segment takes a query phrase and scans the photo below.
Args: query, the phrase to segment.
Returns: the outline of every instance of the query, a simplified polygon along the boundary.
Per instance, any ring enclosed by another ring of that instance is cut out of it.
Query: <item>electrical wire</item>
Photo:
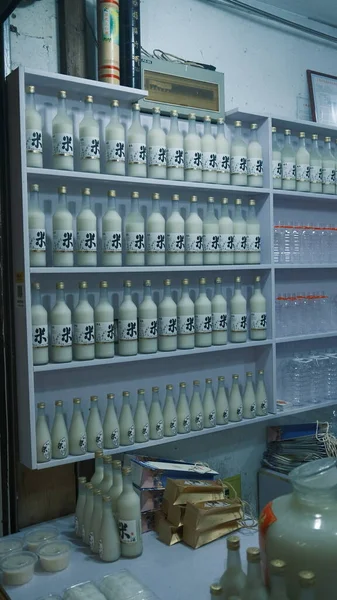
[[[160,49],[154,49],[152,54],[142,47],[141,49],[142,55],[148,58],[154,58],[156,59],[174,63],[183,64],[200,68],[206,68],[202,64],[187,60],[183,58],[164,51]]]

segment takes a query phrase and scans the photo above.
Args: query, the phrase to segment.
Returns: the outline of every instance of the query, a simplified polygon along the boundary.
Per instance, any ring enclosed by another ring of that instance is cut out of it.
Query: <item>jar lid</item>
[[[51,558],[56,557],[62,555],[71,551],[73,547],[72,543],[66,540],[58,540],[54,541],[50,541],[42,543],[37,549],[37,553],[40,557],[45,558]]]
[[[0,558],[7,556],[9,553],[22,550],[23,545],[23,541],[21,538],[17,538],[13,539],[9,538],[10,539],[0,539]]]
[[[20,568],[24,569],[30,566],[32,566],[37,562],[38,558],[36,554],[32,552],[28,551],[17,551],[19,552],[14,552],[9,555],[1,560],[0,565],[1,569],[6,572],[13,571],[17,572]]]
[[[26,544],[40,544],[45,541],[57,538],[59,534],[58,528],[51,526],[45,526],[38,528],[31,531],[26,534],[24,539]]]

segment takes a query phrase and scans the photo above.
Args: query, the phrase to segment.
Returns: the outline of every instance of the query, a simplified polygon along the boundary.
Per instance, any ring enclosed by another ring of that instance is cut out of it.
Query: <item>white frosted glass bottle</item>
[[[175,351],[177,348],[177,306],[171,295],[171,280],[167,278],[164,282],[164,295],[162,300],[158,306],[158,350],[166,352],[169,351]]]
[[[296,187],[297,191],[308,192],[310,191],[310,155],[306,147],[305,132],[299,132],[299,146],[296,155]]]
[[[318,135],[313,133],[312,138],[312,142],[310,154],[310,192],[315,193],[322,193],[323,189],[322,180],[323,174],[322,170],[323,168],[322,157],[318,147]]]
[[[86,429],[84,421],[82,414],[81,405],[81,398],[73,398],[73,412],[70,426],[69,431],[69,451],[71,455],[79,456],[85,454],[87,451],[87,442]]]
[[[250,198],[249,203],[249,208],[247,217],[246,221],[247,241],[247,264],[260,264],[261,260],[261,239],[260,224],[257,218],[256,213],[255,200]]]
[[[58,94],[58,110],[52,122],[52,134],[53,156],[53,165],[54,169],[67,170],[74,171],[74,146],[73,123],[72,118],[68,116],[66,108],[66,92],[61,90]]]
[[[215,405],[213,389],[212,384],[212,379],[208,378],[205,381],[205,388],[203,400],[203,416],[204,428],[211,428],[216,426],[216,409]]]
[[[120,356],[129,356],[136,355],[138,351],[138,331],[137,308],[132,300],[131,293],[131,288],[132,284],[130,280],[125,280],[123,285],[124,287],[124,293],[123,300],[119,307],[118,318],[118,337],[119,335],[118,350]]]
[[[108,205],[107,210],[102,219],[102,266],[122,266],[122,245],[123,241],[122,236],[122,219],[116,208],[116,194],[114,190],[108,190]]]
[[[165,265],[165,251],[166,247],[165,240],[165,220],[160,211],[159,201],[160,197],[158,193],[154,193],[152,196],[152,210],[146,222],[146,263],[150,266],[161,266]]]
[[[42,119],[39,113],[36,109],[35,102],[35,86],[27,86],[26,91],[25,125],[26,127],[26,155],[27,167],[43,168],[43,150],[42,127]]]
[[[118,527],[111,508],[111,497],[108,495],[102,497],[102,516],[99,545],[98,550],[100,559],[105,562],[114,562],[120,558],[121,552]]]
[[[215,139],[216,143],[217,165],[217,184],[230,184],[230,142],[226,139],[224,131],[224,120],[221,116],[217,121],[217,135]]]
[[[229,413],[229,405],[227,396],[225,388],[225,380],[224,376],[218,376],[218,388],[215,401],[216,413],[216,425],[223,425],[228,423]]]
[[[268,413],[268,402],[266,390],[264,382],[264,371],[259,369],[258,373],[256,391],[256,416],[266,416]]]
[[[177,404],[177,432],[180,434],[185,434],[191,432],[191,417],[189,405],[186,393],[186,383],[184,382],[179,383],[180,389],[179,396]]]
[[[185,251],[186,249],[185,259],[186,265],[199,265],[203,264],[203,221],[199,216],[197,210],[197,196],[192,196],[190,200],[190,211],[188,216],[185,221]]]
[[[272,126],[272,184],[274,189],[281,189],[282,185],[282,153],[277,138],[277,128]]]
[[[286,563],[282,560],[277,559],[270,561],[269,565],[270,585],[270,593],[269,600],[289,600],[289,597],[287,593],[286,578]]]
[[[314,572],[309,571],[300,571],[299,574],[299,581],[300,593],[297,600],[315,600],[316,596],[315,589],[315,581],[316,581]]]
[[[258,127],[257,123],[253,123],[250,127],[251,131],[250,141],[247,148],[247,162],[248,186],[255,187],[263,187],[263,182],[264,166],[262,146],[258,141],[257,133]]]
[[[178,112],[174,109],[170,114],[170,129],[166,137],[167,155],[167,179],[172,180],[180,181],[184,180],[184,139],[182,134],[179,130],[178,119]]]
[[[60,267],[74,266],[74,242],[73,221],[73,217],[67,206],[67,189],[64,185],[58,188],[58,204],[52,218],[53,236],[53,266]]]
[[[256,417],[256,404],[255,393],[253,385],[252,374],[251,372],[246,372],[246,383],[244,393],[242,400],[243,411],[242,414],[244,419],[251,419]]]
[[[210,265],[219,264],[219,222],[215,214],[214,205],[214,197],[209,197],[207,201],[207,210],[203,220],[203,264]]]
[[[241,199],[235,199],[235,211],[233,219],[234,241],[234,264],[247,264],[247,225],[245,220],[242,214],[242,203]]]
[[[192,182],[202,182],[202,160],[201,139],[196,130],[196,117],[194,113],[190,113],[188,116],[188,132],[184,139],[184,158],[185,180]]]
[[[178,334],[177,341],[179,349],[192,349],[195,345],[195,325],[194,304],[189,295],[189,279],[183,279],[182,281],[181,296],[177,304],[177,332]]]
[[[135,440],[135,425],[131,409],[130,402],[130,393],[127,391],[123,391],[123,402],[121,411],[119,419],[120,437],[120,446],[126,446],[134,444]]]
[[[94,310],[95,336],[95,357],[101,359],[114,357],[114,310],[108,298],[108,285],[107,281],[100,281],[100,292],[99,301]]]
[[[121,493],[123,488],[123,484],[121,466],[121,460],[112,460],[113,478],[113,484],[110,490],[109,495],[111,498],[111,506],[112,514],[116,516],[117,506],[117,501]]]
[[[97,266],[97,220],[95,214],[90,208],[91,200],[90,196],[91,192],[90,188],[84,188],[82,191],[82,202],[81,209],[76,219],[77,237],[77,266]]]
[[[49,462],[51,459],[51,455],[52,443],[51,436],[45,414],[45,403],[42,402],[37,404],[36,434],[36,449],[37,461],[38,463]]]
[[[132,105],[132,123],[127,133],[128,155],[128,175],[135,177],[146,177],[147,161],[146,132],[140,121],[140,107],[138,103]]]
[[[91,520],[93,511],[94,502],[94,498],[93,494],[94,488],[93,484],[90,482],[85,483],[86,493],[86,500],[84,509],[82,529],[82,539],[85,544],[89,546],[89,540]]]
[[[107,449],[117,448],[119,445],[120,436],[119,425],[114,403],[114,399],[115,397],[113,393],[109,393],[107,396],[107,407],[103,423],[103,447]]]
[[[79,300],[77,305],[74,310],[73,317],[73,333],[74,337],[73,342],[73,356],[74,360],[91,360],[95,358],[95,344],[94,321],[94,311],[87,298],[87,282],[83,281],[79,283]]]
[[[80,151],[80,161],[81,171],[93,173],[100,173],[100,147],[99,124],[95,119],[93,113],[93,97],[89,95],[85,97],[85,103],[84,116],[79,125]]]
[[[242,568],[240,552],[240,537],[234,535],[227,538],[227,559],[226,568],[220,579],[220,583],[222,590],[222,597],[224,600],[228,600],[232,597],[236,597],[241,598],[241,595],[245,586],[246,576]]]
[[[112,458],[113,457],[109,456],[105,455],[104,457],[103,455],[103,479],[99,485],[99,489],[100,489],[102,495],[108,495],[113,484]]]
[[[204,132],[201,138],[202,162],[202,181],[205,183],[217,183],[217,159],[216,142],[214,137],[212,133],[211,121],[210,117],[206,115],[204,118]]]
[[[149,418],[146,406],[145,399],[145,389],[139,389],[138,392],[137,402],[134,419],[135,427],[135,443],[141,443],[149,441],[149,431],[150,427],[149,422]]]
[[[175,193],[172,197],[172,210],[171,214],[166,221],[166,237],[167,265],[172,266],[177,266],[184,265],[185,238],[184,233],[185,225],[184,220],[180,213],[179,204],[179,195]]]
[[[121,546],[121,556],[129,558],[134,558],[140,556],[143,550],[141,527],[141,515],[140,498],[133,488],[131,473],[131,467],[123,467],[122,471],[123,477],[123,490],[117,501],[117,508],[118,524]]]
[[[231,318],[231,342],[236,343],[247,342],[247,303],[241,291],[241,277],[235,277],[235,286],[234,293],[232,297],[230,302]]]
[[[93,494],[94,498],[92,515],[90,523],[89,544],[90,549],[93,554],[98,554],[99,550],[99,545],[100,535],[102,516],[102,497],[100,489],[94,489]]]
[[[246,186],[248,181],[247,176],[247,145],[242,136],[242,121],[234,121],[234,134],[231,146],[230,171],[231,171],[231,184],[241,186],[241,185]]]
[[[125,220],[126,258],[125,256],[126,266],[141,266],[145,265],[145,230],[144,219],[139,210],[139,192],[132,192],[131,199],[131,210]]]
[[[95,470],[91,480],[93,487],[99,487],[99,486],[103,479],[104,475],[103,455],[103,451],[101,450],[96,450],[95,453]]]
[[[204,427],[204,414],[200,391],[200,384],[199,380],[193,380],[193,391],[190,405],[191,421],[191,431],[201,431]]]
[[[239,384],[239,375],[235,374],[232,377],[232,386],[230,391],[229,402],[229,421],[234,422],[242,421],[243,405]]]
[[[282,159],[282,189],[292,191],[296,190],[296,153],[292,144],[291,139],[291,129],[286,129],[284,133],[285,137],[284,140],[284,144],[281,155]]]
[[[247,548],[247,574],[245,586],[242,593],[242,600],[268,600],[269,596],[262,579],[262,574],[260,554],[260,550],[257,548]]]
[[[138,352],[142,354],[145,353],[155,353],[158,349],[158,326],[157,307],[152,298],[151,285],[150,279],[143,282],[144,292],[144,296],[142,301],[138,308],[138,325],[139,329],[138,340]]]
[[[212,308],[211,301],[208,299],[206,291],[206,279],[202,277],[199,281],[199,294],[194,304],[195,316],[195,347],[207,347],[212,345]]]
[[[120,122],[119,115],[119,104],[118,100],[113,100],[111,103],[111,118],[105,130],[105,143],[106,173],[114,175],[125,175],[125,131],[123,126]]]
[[[72,359],[72,340],[73,336],[72,325],[72,318],[71,311],[65,301],[64,286],[64,282],[57,282],[56,287],[56,302],[50,313],[49,318],[51,329],[51,334],[50,357],[51,361],[57,363],[70,362]]]
[[[263,295],[261,291],[260,276],[256,276],[255,281],[254,287],[254,291],[250,299],[249,305],[250,309],[250,340],[265,340],[267,337],[267,322],[266,303],[266,299]]]
[[[69,442],[68,433],[64,417],[63,408],[63,401],[59,400],[55,402],[55,414],[51,431],[52,451],[52,459],[62,459],[67,457],[69,453]]]
[[[75,512],[75,533],[76,537],[81,538],[82,536],[82,528],[84,512],[85,505],[86,499],[86,490],[85,486],[86,482],[86,477],[78,477],[77,482],[78,480],[78,495]]]
[[[228,198],[222,198],[221,203],[221,215],[219,219],[219,264],[223,265],[226,264],[233,264],[234,260],[234,225],[232,220],[229,215],[228,206]]]
[[[150,439],[162,439],[164,435],[164,419],[160,403],[159,394],[159,388],[155,385],[152,389],[152,400],[149,413],[149,431]]]
[[[46,266],[46,239],[45,216],[39,205],[39,185],[33,183],[30,187],[30,194],[28,210],[29,245],[30,255],[30,267],[41,267]]]
[[[90,396],[90,408],[89,415],[86,428],[87,438],[87,448],[88,452],[95,452],[103,448],[103,431],[102,424],[98,407],[98,396]]]
[[[173,395],[173,385],[167,383],[166,388],[166,394],[163,411],[164,425],[164,437],[170,437],[177,435],[177,413]]]
[[[222,281],[220,277],[215,278],[215,292],[211,302],[212,316],[212,345],[222,345],[227,344],[227,303],[222,293]]]
[[[154,106],[153,111],[153,116],[152,127],[148,132],[147,144],[148,148],[148,178],[166,179],[166,136],[165,131],[161,128],[160,117],[160,108]]]
[[[331,151],[331,137],[328,136],[324,138],[324,147],[322,155],[322,163],[323,171],[322,169],[323,187],[323,194],[335,194],[335,160]]]
[[[32,332],[33,362],[34,365],[42,365],[48,363],[48,315],[46,310],[43,306],[41,301],[40,284],[36,282],[32,284],[31,301]]]

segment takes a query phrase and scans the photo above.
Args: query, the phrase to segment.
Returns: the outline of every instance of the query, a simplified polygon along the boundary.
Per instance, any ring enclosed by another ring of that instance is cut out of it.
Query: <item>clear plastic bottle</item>
[[[264,382],[264,371],[259,369],[258,374],[256,390],[256,416],[266,416],[268,413],[268,402],[266,390]]]
[[[215,401],[216,413],[216,425],[223,425],[228,423],[229,413],[229,405],[225,387],[225,380],[224,376],[218,376],[218,388]]]
[[[173,393],[173,386],[170,384],[166,384],[166,394],[163,411],[164,423],[164,437],[171,437],[177,435],[177,413],[174,400]]]
[[[119,355],[124,356],[129,356],[136,355],[138,351],[138,331],[137,308],[132,299],[131,292],[132,283],[128,280],[126,280],[123,285],[124,289],[124,293],[123,300],[119,307],[118,322],[118,332],[119,340],[118,347]]]
[[[128,175],[135,177],[146,177],[147,154],[146,139],[146,132],[140,121],[140,107],[138,103],[132,105],[132,123],[127,133],[128,153]]]
[[[272,126],[272,183],[274,189],[281,189],[282,185],[282,153],[277,138],[277,128]]]
[[[251,297],[249,302],[250,312],[250,340],[265,340],[267,337],[267,323],[266,300],[261,291],[261,276],[255,276],[254,291]]]
[[[242,568],[240,552],[240,538],[234,535],[227,538],[227,559],[226,568],[220,579],[220,583],[222,590],[222,596],[223,600],[229,600],[233,596],[241,597],[241,595],[245,586],[246,576]]]
[[[122,471],[123,477],[123,490],[117,501],[118,526],[119,530],[121,546],[121,556],[128,558],[134,558],[141,555],[143,550],[141,527],[141,517],[140,496],[134,491],[131,473],[131,467],[123,467]]]
[[[260,551],[258,548],[251,548],[253,547],[247,549],[247,560],[248,564],[246,581],[244,589],[242,593],[242,600],[268,600],[268,593],[264,585],[262,578]]]
[[[122,246],[123,242],[122,225],[122,219],[116,207],[116,195],[115,190],[108,190],[108,205],[107,210],[102,219],[102,266],[122,266]]]
[[[258,140],[257,134],[258,126],[255,122],[250,126],[251,132],[250,141],[247,148],[247,158],[248,156],[247,164],[248,186],[255,187],[263,187],[263,177],[264,169],[263,154],[262,147]]]
[[[315,574],[310,571],[301,571],[299,574],[299,579],[300,593],[297,600],[315,600],[316,596],[315,591]]]
[[[226,139],[224,131],[224,120],[221,116],[217,121],[217,135],[215,139],[216,143],[217,161],[217,184],[230,184],[230,142]]]
[[[102,517],[98,552],[101,560],[105,562],[114,562],[120,558],[121,552],[118,527],[111,508],[111,497],[108,495],[104,495],[102,499]]]
[[[97,219],[90,206],[91,202],[91,192],[90,188],[84,188],[82,191],[82,206],[76,220],[77,236],[77,265],[86,267],[93,266],[97,266]]]
[[[242,136],[242,122],[238,120],[234,122],[234,134],[231,146],[231,157],[230,161],[231,179],[231,184],[241,186],[241,185],[246,186],[248,181],[247,172],[247,145]]]
[[[216,426],[216,408],[214,398],[213,388],[212,383],[212,379],[208,378],[205,381],[205,388],[203,400],[203,414],[204,428],[211,428]]]
[[[192,349],[195,345],[195,327],[194,304],[189,295],[189,279],[183,279],[181,283],[181,296],[177,304],[177,344],[179,349]]]
[[[40,365],[47,364],[49,355],[48,352],[48,315],[46,310],[43,306],[41,301],[40,284],[36,282],[32,284],[31,301],[32,331],[33,363],[35,365]]]
[[[139,332],[138,349],[139,353],[156,353],[158,349],[158,328],[157,307],[152,298],[151,285],[150,279],[143,282],[144,292],[144,297],[138,308],[138,322]]]
[[[185,237],[184,233],[185,227],[184,219],[181,215],[179,205],[179,195],[175,193],[172,197],[172,210],[171,214],[166,221],[166,253],[167,251],[166,260],[168,266],[179,266],[184,265],[185,254],[184,256],[185,248]]]
[[[201,398],[200,389],[200,384],[199,380],[193,380],[193,391],[190,405],[191,421],[191,431],[201,431],[204,427],[204,417],[203,406]]]
[[[41,210],[39,202],[39,185],[33,183],[30,187],[30,193],[28,211],[29,244],[30,266],[33,267],[42,267],[46,266],[46,234],[45,215],[43,211]]]
[[[195,347],[207,347],[212,345],[212,305],[207,295],[206,288],[206,278],[199,278],[199,294],[194,304],[195,316]]]
[[[99,487],[99,486],[103,479],[104,475],[103,455],[103,451],[101,450],[96,450],[95,453],[95,470],[91,480],[93,487]]]
[[[76,537],[81,538],[82,536],[82,526],[83,522],[84,510],[86,499],[86,490],[85,486],[86,482],[86,477],[78,477],[77,482],[78,480],[78,494],[75,512],[75,533]]]
[[[103,429],[99,411],[98,406],[98,396],[90,396],[90,410],[86,428],[87,438],[87,448],[88,452],[95,452],[98,450],[103,448]]]
[[[234,245],[234,264],[247,264],[247,225],[245,220],[242,214],[242,199],[235,199],[235,211],[233,219]]]
[[[231,317],[231,342],[236,343],[247,342],[247,303],[241,291],[241,277],[235,277],[235,285],[234,294],[231,299],[230,303]]]
[[[170,114],[170,129],[166,137],[167,155],[167,179],[171,180],[182,181],[184,180],[184,139],[182,134],[179,130],[178,117],[178,111],[174,110]]]
[[[247,264],[261,264],[261,240],[260,223],[256,215],[256,204],[254,199],[249,199],[249,209],[246,221],[247,239]]]
[[[69,453],[69,442],[68,433],[64,417],[63,406],[63,401],[57,400],[55,403],[55,414],[51,431],[52,451],[52,459],[63,459],[67,457]]]
[[[110,490],[109,495],[111,498],[111,506],[112,514],[116,516],[117,506],[117,501],[122,491],[123,487],[123,483],[121,467],[121,460],[112,460],[113,478],[113,484]]]
[[[322,157],[318,147],[318,135],[313,133],[312,138],[312,142],[310,154],[310,191],[313,193],[322,193],[323,189],[322,180],[323,182],[323,168]]]
[[[90,523],[89,542],[89,546],[92,553],[98,554],[99,550],[99,544],[101,527],[102,517],[102,497],[101,490],[96,488],[93,492],[93,499],[94,497],[93,505],[93,509]]]
[[[254,388],[253,386],[252,373],[247,371],[246,376],[246,384],[244,393],[242,401],[243,407],[243,418],[247,419],[251,419],[256,417],[256,402]]]
[[[105,143],[106,173],[113,175],[125,175],[125,131],[123,126],[120,122],[119,113],[119,104],[118,100],[112,100],[111,105],[111,118],[105,130]]]
[[[222,281],[220,277],[215,278],[215,292],[211,302],[212,312],[212,345],[222,345],[227,344],[227,303],[225,297],[223,296],[221,287],[222,285]]]
[[[126,446],[133,445],[135,441],[135,425],[130,404],[130,393],[127,391],[123,391],[123,401],[122,408],[120,414],[119,420],[120,436],[120,446]]]
[[[73,328],[74,332],[73,347],[73,356],[74,360],[89,360],[94,359],[95,355],[94,313],[94,311],[87,298],[87,282],[83,281],[79,283],[79,300],[77,305],[74,310],[73,317]]]
[[[112,457],[108,455],[103,455],[103,479],[98,486],[100,490],[102,495],[108,495],[113,484],[112,458]]]
[[[150,439],[162,439],[164,435],[164,419],[160,403],[159,394],[159,388],[155,385],[152,389],[152,400],[149,413]]]
[[[27,86],[26,91],[25,125],[26,127],[26,155],[27,167],[43,168],[43,150],[42,127],[42,119],[39,113],[36,109],[35,100],[35,86]]]
[[[299,132],[299,146],[296,155],[296,187],[297,191],[308,192],[310,191],[310,155],[306,147],[305,132]]]
[[[292,191],[296,190],[296,153],[291,141],[291,129],[286,129],[284,133],[285,137],[281,156],[282,158],[282,189]]]
[[[241,394],[239,384],[239,375],[233,373],[232,378],[232,385],[229,398],[229,421],[233,422],[237,422],[242,420],[243,406]]]
[[[66,92],[61,90],[58,94],[58,108],[57,113],[52,122],[52,133],[53,155],[53,166],[55,169],[66,170],[74,170],[74,147],[73,124],[72,118],[68,116],[66,108]]]
[[[269,569],[270,579],[270,593],[269,600],[289,600],[287,592],[286,581],[285,577],[286,567],[286,563],[282,560],[275,559],[275,560],[270,561]]]
[[[158,351],[175,351],[177,348],[177,306],[171,295],[171,279],[164,279],[164,296],[158,307]]]
[[[188,116],[188,132],[184,139],[184,160],[185,180],[191,182],[202,182],[202,160],[201,139],[196,130],[196,117],[194,113],[190,113]]]
[[[189,405],[186,393],[186,383],[182,381],[179,385],[180,389],[179,396],[177,404],[177,430],[179,434],[185,434],[191,432],[191,417]]]
[[[131,199],[131,210],[128,214],[125,220],[125,228],[126,250],[125,262],[126,266],[141,266],[145,265],[145,228],[144,219],[139,210],[139,192],[132,192]]]
[[[192,196],[190,200],[190,211],[188,216],[185,220],[185,248],[186,252],[185,257],[186,265],[203,265],[203,222],[197,211],[197,196]]]
[[[234,225],[232,220],[229,215],[228,206],[228,198],[222,198],[221,203],[221,215],[219,219],[219,232],[220,236],[219,241],[219,248],[220,252],[219,257],[219,262],[221,265],[228,264],[233,264],[234,260]]]
[[[86,499],[84,509],[82,528],[82,539],[85,544],[89,546],[89,540],[91,520],[93,511],[94,502],[94,498],[93,494],[94,488],[93,484],[90,482],[85,483],[86,493]]]
[[[108,285],[107,281],[100,281],[100,292],[99,301],[94,310],[95,334],[95,358],[112,358],[114,355],[114,310],[108,299]]]
[[[114,401],[115,395],[112,393],[107,393],[107,407],[103,423],[103,447],[107,449],[117,448],[119,444],[120,437],[119,424],[115,408]]]
[[[145,401],[145,389],[138,389],[138,395],[136,409],[134,418],[135,428],[135,443],[141,443],[149,441],[149,429],[150,431],[149,418]]]
[[[204,132],[201,138],[202,162],[202,181],[205,183],[217,183],[217,159],[216,142],[214,137],[212,133],[211,121],[211,117],[206,115],[204,118]]]
[[[100,146],[99,123],[94,117],[93,110],[93,97],[89,95],[85,97],[85,103],[84,116],[79,125],[80,151],[80,161],[81,171],[84,171],[92,173],[100,173]]]
[[[160,108],[154,106],[153,111],[153,116],[152,127],[148,132],[148,137],[147,141],[148,147],[148,178],[166,179],[166,163],[167,159],[166,154],[166,135],[164,130],[162,129],[160,119]]]
[[[37,404],[36,434],[36,448],[37,462],[40,463],[49,462],[51,459],[52,442],[51,437],[45,413],[45,403],[42,402]]]
[[[209,196],[207,203],[207,210],[203,220],[203,264],[208,265],[214,265],[219,264],[219,222],[215,214],[214,205],[214,198]]]
[[[323,183],[323,194],[335,194],[335,160],[333,155],[331,151],[331,137],[328,136],[324,138],[324,149],[322,155],[322,163],[323,169],[322,173]]]
[[[70,362],[72,359],[72,338],[73,334],[72,329],[72,320],[71,311],[65,301],[64,286],[64,282],[56,282],[56,302],[50,313],[51,336],[50,357],[51,361],[57,363]]]
[[[146,264],[150,266],[161,266],[165,265],[165,252],[166,248],[165,237],[165,220],[160,211],[160,207],[159,203],[160,197],[158,193],[154,193],[152,196],[152,210],[146,222]]]
[[[86,429],[82,413],[81,406],[81,398],[73,398],[73,412],[70,426],[69,431],[69,451],[71,455],[79,456],[85,454],[87,451],[87,442]]]
[[[53,236],[53,266],[58,267],[66,267],[74,265],[74,242],[73,221],[73,217],[67,206],[67,189],[64,185],[58,188],[58,204],[52,218]]]

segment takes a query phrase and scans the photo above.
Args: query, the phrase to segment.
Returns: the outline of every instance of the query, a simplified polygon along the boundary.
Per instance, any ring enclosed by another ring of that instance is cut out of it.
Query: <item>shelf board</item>
[[[337,269],[337,263],[331,264],[332,263],[325,264],[327,263],[314,263],[312,264],[275,264],[274,267],[277,270],[299,269]]]
[[[308,192],[293,191],[289,191],[280,189],[273,189],[272,191],[275,199],[281,199],[283,197],[287,199],[295,199],[299,198],[309,200],[322,201],[322,200],[326,201],[335,202],[337,201],[337,195],[333,194],[320,194]]]
[[[327,332],[307,334],[294,336],[289,336],[282,338],[276,338],[276,344],[280,344],[289,343],[293,342],[300,341],[319,339],[323,339],[328,338],[337,337],[337,331],[333,331],[331,332]]]
[[[272,125],[276,127],[281,129],[280,134],[284,129],[289,128],[294,132],[304,131],[308,137],[311,134],[320,134],[324,136],[330,135],[331,133],[336,131],[336,127],[332,125],[326,125],[318,123],[312,121],[300,120],[290,120],[280,117],[272,117]]]
[[[232,271],[271,270],[271,264],[262,264],[248,265],[195,265],[191,266],[187,265],[183,266],[136,266],[128,267],[124,266],[120,267],[61,267],[30,267],[30,274],[74,274],[78,273],[82,274],[89,273],[117,273],[121,274],[128,273],[137,273],[158,272],[167,273],[176,272],[180,273],[191,272],[213,272]]]

